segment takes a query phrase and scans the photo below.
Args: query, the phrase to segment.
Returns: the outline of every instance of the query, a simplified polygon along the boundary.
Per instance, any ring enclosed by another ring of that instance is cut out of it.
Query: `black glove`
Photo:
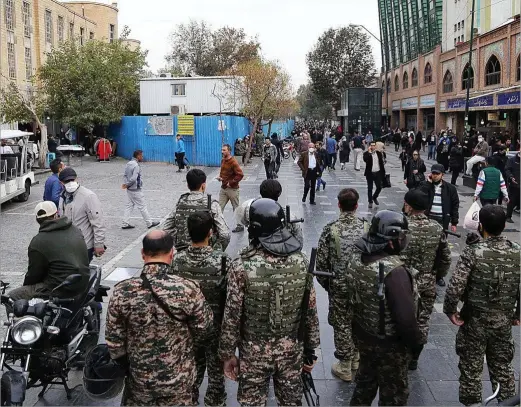
[[[307,365],[312,366],[314,362],[317,358],[313,349],[304,349],[304,364]]]
[[[468,245],[474,244],[479,242],[481,240],[479,235],[473,232],[467,234],[466,243]]]

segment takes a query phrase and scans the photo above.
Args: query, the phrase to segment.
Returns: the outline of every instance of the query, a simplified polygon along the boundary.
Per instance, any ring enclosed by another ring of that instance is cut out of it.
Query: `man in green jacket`
[[[503,195],[505,202],[508,203],[509,199],[506,184],[500,170],[494,167],[492,157],[487,157],[485,167],[480,171],[477,182],[474,197],[475,202],[479,198],[482,206],[489,204],[501,204],[500,196]]]
[[[69,275],[80,274],[83,278],[78,284],[61,289],[56,295],[62,297],[74,297],[87,289],[90,273],[87,246],[79,229],[72,225],[71,221],[67,217],[57,218],[57,207],[52,201],[44,201],[37,205],[35,211],[36,219],[40,226],[39,232],[32,240],[28,249],[28,270],[25,276],[23,286],[10,291],[7,295],[13,300],[25,299],[29,300],[36,297],[44,297],[50,295],[51,291],[65,280]]]

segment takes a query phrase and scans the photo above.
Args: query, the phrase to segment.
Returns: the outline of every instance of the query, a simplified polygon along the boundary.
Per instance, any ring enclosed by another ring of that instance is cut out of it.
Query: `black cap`
[[[59,179],[61,182],[65,182],[73,180],[77,178],[77,175],[74,169],[70,167],[66,167],[61,171],[59,175]]]
[[[433,164],[431,168],[431,173],[445,173],[445,169],[443,165],[441,164]]]
[[[404,198],[405,202],[415,210],[428,210],[428,199],[427,194],[418,189],[411,189],[406,193]]]

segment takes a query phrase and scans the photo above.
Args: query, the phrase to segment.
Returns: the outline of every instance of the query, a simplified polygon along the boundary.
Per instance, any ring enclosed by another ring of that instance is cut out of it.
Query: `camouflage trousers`
[[[456,337],[456,352],[460,358],[458,366],[460,371],[459,401],[464,405],[481,404],[482,398],[482,378],[483,364],[485,355],[493,390],[500,384],[499,401],[507,399],[515,395],[515,382],[513,369],[511,363],[514,356],[514,345],[511,326],[508,324],[499,328],[490,328],[490,322],[471,317],[459,330]]]
[[[224,405],[226,398],[224,373],[223,368],[223,364],[218,355],[219,341],[217,335],[208,340],[207,346],[200,346],[195,349],[195,357],[197,376],[196,380],[193,386],[193,402],[197,406],[199,398],[199,389],[203,381],[205,370],[208,370],[208,385],[204,400],[205,405],[210,406],[215,406]]]
[[[198,403],[193,403],[191,391],[187,388],[186,389],[176,388],[174,394],[171,394],[163,396],[152,395],[148,393],[144,393],[133,391],[131,387],[126,384],[121,402],[121,406],[196,406]]]
[[[429,331],[429,324],[432,312],[436,298],[436,294],[435,281],[433,281],[432,289],[427,290],[423,292],[420,292],[420,300],[418,306],[418,317],[417,319],[419,328],[422,334],[422,343],[426,345]]]
[[[352,360],[357,352],[356,346],[353,340],[352,331],[352,321],[353,315],[352,308],[342,306],[342,308],[338,307],[334,300],[330,299],[330,304],[328,318],[328,323],[333,327],[334,333],[335,357],[340,360]]]
[[[380,343],[372,343],[370,344],[366,341],[358,341],[360,356],[359,368],[355,378],[356,386],[350,402],[350,406],[370,406],[379,391],[379,406],[406,406],[409,393],[408,384],[408,353],[406,349],[403,345],[383,341]]]
[[[278,405],[287,406],[298,406],[302,405],[303,388],[300,376],[303,364],[303,348],[297,341],[285,338],[286,339],[242,343],[240,350],[240,365],[238,381],[239,382],[237,399],[241,406],[262,406],[266,405],[269,388],[270,378],[273,378],[274,390]]]

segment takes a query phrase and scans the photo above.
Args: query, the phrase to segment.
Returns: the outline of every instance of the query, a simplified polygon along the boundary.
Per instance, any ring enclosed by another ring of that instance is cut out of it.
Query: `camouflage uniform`
[[[435,221],[431,220],[424,214],[408,216],[410,240],[405,250],[399,254],[406,267],[413,268],[419,271],[416,278],[420,298],[418,314],[418,323],[424,337],[423,344],[427,343],[429,328],[429,322],[436,297],[436,277],[437,273],[443,277],[447,274],[451,264],[451,255],[446,236],[441,225]]]
[[[499,235],[499,237],[490,237],[480,242],[467,246],[462,253],[447,289],[444,302],[444,313],[450,316],[457,311],[458,300],[464,301],[464,306],[460,313],[465,322],[459,329],[456,339],[456,352],[460,358],[459,362],[460,378],[459,400],[463,405],[481,404],[482,394],[482,375],[484,355],[486,358],[491,380],[494,390],[500,382],[499,401],[513,397],[515,390],[515,382],[511,363],[514,356],[514,346],[511,329],[512,319],[519,319],[520,246]]]
[[[228,255],[221,251],[215,251],[210,247],[194,247],[190,246],[176,255],[172,264],[172,272],[181,277],[197,281],[207,301],[213,312],[213,333],[211,338],[202,346],[195,349],[197,376],[193,391],[193,402],[197,405],[199,397],[199,388],[204,378],[205,369],[208,369],[208,386],[204,401],[205,405],[215,406],[224,404],[226,400],[223,367],[222,363],[218,356],[220,328],[226,297],[226,278],[227,270],[231,264],[231,260]],[[225,261],[223,271],[223,257]]]
[[[202,211],[208,211],[208,195],[202,192],[194,191],[181,195],[175,209],[164,222],[163,229],[172,235],[174,239],[174,245],[178,251],[187,248],[191,243],[187,226],[187,220],[190,214]],[[221,208],[218,202],[213,200],[211,206],[210,212],[214,221],[214,233],[210,241],[210,245],[217,250],[225,250],[230,241],[230,231],[228,226],[225,221]]]
[[[346,258],[353,249],[349,247],[364,233],[364,222],[356,217],[354,212],[342,212],[337,220],[326,225],[320,237],[317,252],[316,269],[322,271],[332,271],[338,276],[349,271],[345,269]],[[337,278],[333,279],[317,276],[317,280],[320,284],[329,293],[329,306],[328,323],[334,327],[334,342],[336,350],[335,355],[339,360],[351,360],[355,357],[356,349],[352,337],[352,309],[342,297],[343,287],[338,287],[344,280]]]
[[[197,284],[176,276],[169,275],[170,264],[145,264],[142,273],[146,275],[154,291],[171,311],[180,321],[172,319],[155,300],[149,289],[143,287],[141,278],[137,277],[125,280],[116,285],[107,312],[106,340],[112,359],[128,356],[129,372],[126,381],[126,387],[122,404],[131,406],[138,405],[192,405],[192,387],[196,377],[195,359],[193,355],[194,345],[200,341],[204,341],[212,330],[212,313]]]
[[[399,267],[403,267],[403,263],[398,256],[388,256],[381,259],[367,264],[363,263],[361,253],[354,248],[347,260],[347,266],[351,273],[346,273],[341,279],[342,294],[353,308],[354,338],[360,353],[360,366],[356,376],[356,387],[349,405],[370,405],[379,391],[379,405],[406,405],[409,393],[408,384],[408,352],[405,344],[397,339],[396,325],[391,314],[386,296],[384,300],[385,309],[384,314],[384,333],[380,332],[380,303],[377,293],[379,278],[379,262],[384,264],[384,278]],[[411,276],[413,297],[417,300],[418,294],[415,278],[416,270],[406,269]]]
[[[236,348],[239,347],[240,363],[238,400],[241,405],[265,405],[268,393],[270,377],[273,377],[276,397],[279,405],[291,406],[300,405],[303,393],[300,375],[303,364],[303,344],[297,338],[305,289],[311,290],[305,324],[306,330],[304,348],[313,349],[319,346],[319,327],[312,276],[307,273],[308,262],[302,253],[298,252],[285,257],[274,256],[260,248],[249,247],[241,251],[240,256],[232,264],[228,278],[227,299],[222,327],[220,346],[221,360],[227,360],[234,356]]]

